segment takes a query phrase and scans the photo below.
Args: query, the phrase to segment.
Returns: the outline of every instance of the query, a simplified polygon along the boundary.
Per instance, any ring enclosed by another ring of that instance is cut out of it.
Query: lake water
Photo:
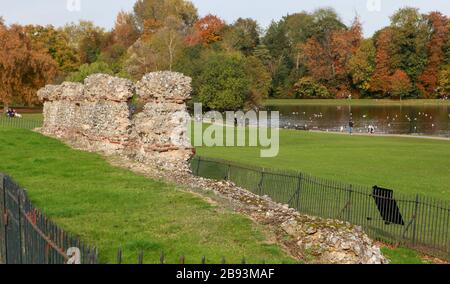
[[[425,135],[446,137],[450,137],[450,105],[422,106],[341,106],[319,105],[305,105],[301,106],[269,106],[265,108],[267,110],[280,112],[280,127],[292,129],[329,131],[347,131],[348,122],[351,116],[355,124],[354,131],[360,133],[367,132],[368,126],[372,124],[375,128],[375,133],[384,134],[398,134]]]

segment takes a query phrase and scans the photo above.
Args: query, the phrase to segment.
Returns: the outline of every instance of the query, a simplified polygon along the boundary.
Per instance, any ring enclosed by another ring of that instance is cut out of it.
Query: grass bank
[[[164,251],[168,263],[178,263],[180,255],[185,254],[187,263],[199,263],[204,255],[208,262],[219,263],[222,256],[226,257],[228,263],[240,263],[244,256],[249,263],[261,263],[263,259],[273,263],[292,262],[278,247],[269,241],[267,235],[249,219],[209,203],[199,197],[182,191],[171,185],[155,181],[109,165],[100,155],[71,149],[58,141],[27,130],[7,129],[0,129],[0,171],[9,174],[24,187],[28,189],[31,200],[52,219],[66,230],[80,236],[83,240],[100,248],[100,262],[114,263],[118,247],[123,247],[125,263],[136,263],[138,250],[143,249],[146,263],[157,263],[161,252]]]
[[[313,105],[320,105],[341,106],[345,106],[349,105],[356,106],[418,106],[431,105],[429,106],[438,105],[450,105],[450,100],[424,99],[421,100],[417,99],[404,100],[376,99],[354,99],[350,100],[346,99],[269,99],[262,103],[266,106],[290,106]]]
[[[316,133],[281,129],[280,134],[280,143],[278,156],[271,158],[260,158],[260,147],[197,147],[197,153],[201,156],[223,159],[256,166],[279,169],[285,169],[304,172],[318,177],[327,178],[343,182],[369,186],[377,185],[390,188],[397,192],[413,194],[417,193],[447,200],[450,200],[450,141],[445,141],[396,137],[378,137],[339,135],[323,133]]]

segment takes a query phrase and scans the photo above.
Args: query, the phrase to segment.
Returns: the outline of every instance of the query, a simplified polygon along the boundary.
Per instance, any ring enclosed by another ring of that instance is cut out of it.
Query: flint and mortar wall
[[[49,85],[39,91],[38,96],[44,103],[44,121],[41,132],[46,135],[58,138],[77,148],[92,151],[101,152],[111,155],[117,154],[126,155],[144,163],[150,163],[166,168],[187,168],[187,160],[193,156],[193,149],[188,140],[187,127],[189,120],[185,102],[190,98],[191,90],[191,79],[179,73],[169,72],[156,72],[147,74],[137,84],[133,84],[130,80],[118,78],[103,74],[92,75],[85,79],[84,84],[66,82],[60,85]],[[135,94],[145,104],[142,112],[134,114],[130,102]]]

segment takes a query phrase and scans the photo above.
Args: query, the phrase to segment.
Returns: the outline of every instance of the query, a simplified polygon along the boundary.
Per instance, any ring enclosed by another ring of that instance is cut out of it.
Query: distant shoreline
[[[423,135],[419,135],[397,134],[390,134],[376,133],[372,134],[366,133],[353,133],[352,136],[358,136],[379,137],[389,137],[408,138],[427,139],[431,140],[435,140],[450,141],[450,137],[433,136]],[[308,130],[308,132],[317,133],[324,133],[328,134],[345,135],[350,136],[348,132],[327,131],[319,130]]]
[[[439,99],[413,99],[405,100],[377,99],[351,99],[353,100],[345,99],[269,99],[263,102],[263,106],[292,106],[311,105],[350,106],[417,106],[450,106],[450,99],[445,100]]]

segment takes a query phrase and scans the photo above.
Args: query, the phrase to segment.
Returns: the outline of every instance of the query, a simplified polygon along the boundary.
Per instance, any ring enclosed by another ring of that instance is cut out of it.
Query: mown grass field
[[[100,155],[73,150],[58,141],[27,130],[0,128],[0,171],[9,174],[22,186],[28,189],[30,197],[36,206],[43,209],[48,216],[66,230],[80,236],[87,243],[97,246],[100,251],[100,262],[113,263],[116,257],[117,249],[122,246],[125,263],[136,263],[139,249],[143,249],[145,263],[157,263],[163,250],[168,263],[178,263],[180,256],[185,254],[187,263],[200,263],[202,256],[206,256],[207,263],[220,263],[222,256],[226,257],[227,263],[240,263],[244,256],[249,263],[260,263],[264,260],[274,263],[293,262],[279,247],[269,242],[266,234],[249,219],[209,203],[199,197],[182,191],[171,185],[155,181],[109,165]]]
[[[428,99],[412,99],[404,100],[376,99],[354,99],[350,100],[346,99],[269,99],[264,102],[264,105],[269,106],[287,106],[310,105],[326,105],[337,106],[341,105],[364,106],[410,106],[433,105],[450,105],[450,100]]]
[[[9,173],[28,189],[34,202],[59,224],[69,231],[77,234],[89,242],[100,247],[101,262],[114,263],[118,245],[124,249],[125,262],[136,262],[138,249],[145,249],[145,262],[154,263],[158,261],[160,252],[164,250],[169,262],[177,262],[180,254],[187,255],[187,262],[199,262],[203,255],[207,256],[208,261],[218,263],[222,256],[227,256],[227,262],[240,262],[244,255],[249,262],[259,263],[264,259],[269,262],[293,262],[290,258],[284,255],[277,246],[267,243],[267,238],[262,230],[243,217],[217,208],[190,194],[177,190],[174,185],[163,184],[108,165],[99,155],[72,150],[57,141],[29,131],[0,127],[0,155],[2,159],[0,171]],[[377,180],[377,173],[369,174],[362,168],[352,167],[350,173],[342,169],[338,160],[344,158],[344,163],[362,163],[372,160],[390,168],[379,171],[386,172],[395,168],[389,166],[397,147],[400,154],[394,159],[398,165],[402,165],[403,172],[415,178],[407,183],[413,186],[419,178],[408,172],[420,172],[419,162],[415,167],[418,157],[428,157],[425,163],[436,166],[426,171],[435,174],[422,184],[430,184],[444,172],[440,185],[434,184],[431,188],[444,188],[443,192],[435,191],[434,196],[448,198],[448,142],[444,141],[382,137],[354,137],[326,134],[282,130],[281,135],[281,145],[280,157],[268,159],[259,159],[259,148],[197,148],[200,155],[225,159],[261,166],[299,170],[301,166],[309,165],[309,169],[316,170],[318,176],[322,176],[322,166],[328,174],[324,177],[345,178],[349,181]],[[402,248],[395,249],[383,248],[383,253],[394,263],[426,263],[419,254],[411,250]],[[381,152],[384,156],[364,155],[365,146]],[[34,114],[24,119],[39,119],[42,115]],[[364,172],[363,179],[352,179],[357,176]],[[414,192],[406,186],[402,192]],[[329,151],[341,154],[328,156]],[[320,163],[313,168],[311,162]],[[403,175],[391,173],[391,177]],[[342,176],[333,171],[343,172]],[[348,147],[342,146],[349,143]]]
[[[397,137],[353,136],[322,133],[316,133],[281,129],[280,134],[280,144],[278,156],[271,158],[260,158],[260,147],[197,147],[197,154],[201,156],[238,162],[238,163],[277,169],[285,169],[304,172],[318,177],[327,178],[343,182],[371,187],[376,185],[392,189],[396,192],[424,195],[450,201],[450,141],[445,141]]]

